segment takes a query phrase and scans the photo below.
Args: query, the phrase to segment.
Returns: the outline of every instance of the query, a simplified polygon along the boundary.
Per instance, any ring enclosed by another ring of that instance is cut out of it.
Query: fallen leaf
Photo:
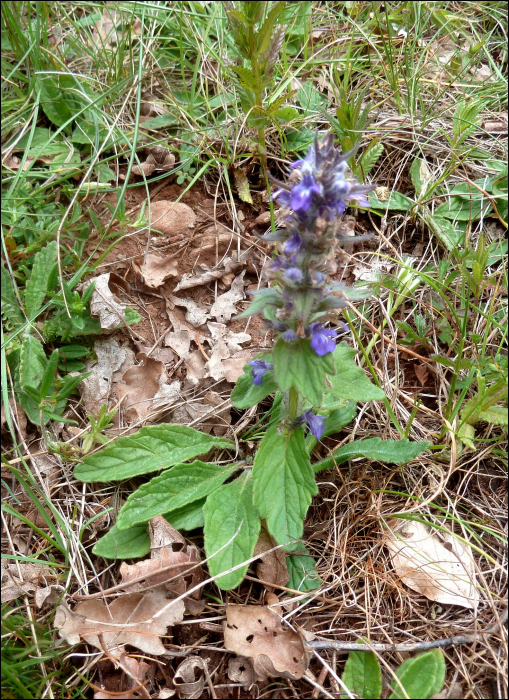
[[[177,354],[180,359],[186,359],[189,357],[191,350],[190,351],[192,336],[189,330],[186,328],[184,329],[167,333],[164,341],[166,346],[169,346]]]
[[[117,655],[117,663],[119,668],[109,673],[103,673],[102,676],[104,691],[98,691],[94,693],[94,700],[111,700],[113,696],[117,700],[137,700],[140,696],[140,693],[139,686],[146,682],[150,665],[131,656],[127,656],[123,651]],[[125,687],[124,675],[130,678],[128,682],[133,690],[121,693],[117,692],[119,687]],[[140,697],[150,698],[148,691],[145,690],[145,694]]]
[[[122,405],[124,416],[130,423],[142,421],[148,419],[151,411],[164,405],[169,405],[177,400],[180,395],[180,382],[175,382],[170,385],[167,384],[167,376],[164,364],[147,356],[143,353],[138,353],[137,359],[142,361],[140,365],[131,367],[122,377],[122,381],[116,385],[116,395],[119,400],[123,400]]]
[[[186,384],[191,387],[196,387],[205,376],[206,371],[205,366],[205,360],[200,350],[195,350],[185,359],[186,375]]]
[[[229,659],[228,666],[228,676],[231,681],[235,683],[240,683],[247,686],[252,685],[256,680],[253,667],[249,659],[242,656],[237,656]]]
[[[196,225],[196,216],[193,210],[187,205],[180,202],[173,202],[165,200],[161,200],[150,204],[150,222],[151,226],[169,237],[178,237],[189,236],[190,230]]]
[[[54,625],[59,631],[59,635],[72,645],[77,644],[82,641],[102,650],[98,634],[102,633],[107,648],[116,648],[123,644],[129,644],[148,654],[159,655],[164,654],[166,650],[159,637],[166,635],[167,627],[182,622],[185,609],[183,601],[168,601],[165,588],[160,586],[143,593],[124,594],[106,605],[102,600],[88,600],[78,604],[73,612],[64,603],[58,607],[54,619]],[[155,616],[164,609],[164,613]]]
[[[414,370],[415,374],[421,385],[424,386],[429,375],[429,369],[426,365],[414,364]]]
[[[479,594],[475,585],[475,565],[469,548],[461,543],[454,537],[443,532],[439,533],[425,524],[417,521],[401,520],[393,518],[388,522],[389,532],[386,541],[396,573],[408,587],[434,601],[443,604],[452,604],[476,610],[479,599]]]
[[[120,346],[115,338],[108,338],[95,341],[94,350],[98,361],[90,360],[86,361],[86,372],[92,372],[92,375],[84,379],[78,386],[87,413],[91,413],[96,419],[103,404],[108,404],[114,373],[121,368],[129,357],[126,348]],[[134,354],[131,350],[131,361],[134,362]],[[124,371],[128,370],[127,366]]]
[[[187,311],[184,318],[194,327],[198,327],[204,325],[208,318],[210,318],[210,314],[203,310],[197,303],[190,299],[176,297],[170,294],[169,299],[176,305],[185,307]]]
[[[300,633],[285,625],[280,615],[266,606],[254,606],[228,605],[226,609],[227,620],[224,627],[224,640],[225,648],[251,661],[257,680],[265,680],[271,677],[283,677],[295,680],[302,677],[309,664],[309,655]]]
[[[20,404],[11,397],[8,399],[9,411],[11,417],[11,421],[16,425],[22,438],[26,438],[27,419],[24,411]],[[1,417],[0,421],[1,425],[1,434],[6,436],[9,432],[4,404],[2,402],[1,411]]]
[[[210,316],[215,317],[219,322],[224,323],[230,321],[231,317],[237,313],[235,303],[245,298],[244,289],[244,276],[246,271],[244,269],[241,274],[233,280],[231,287],[228,291],[218,297],[210,309]]]
[[[55,574],[54,568],[44,564],[16,562],[11,562],[7,559],[1,559],[1,575],[2,579],[1,598],[3,604],[9,602],[36,590],[41,587],[45,590],[50,589],[48,595],[51,591],[52,586],[44,586],[45,577],[49,577],[54,578]],[[41,606],[44,601],[44,597],[40,595]]]
[[[268,583],[272,583],[278,586],[286,586],[290,578],[286,563],[286,556],[283,550],[279,549],[275,549],[277,543],[267,530],[263,520],[259,536],[253,554],[255,556],[260,556],[261,562],[257,564],[257,574],[258,578]]]
[[[232,253],[232,257],[226,257],[222,262],[222,267],[218,269],[202,266],[202,272],[195,274],[184,274],[181,280],[174,289],[175,292],[203,285],[215,280],[223,278],[227,274],[237,271],[245,262],[244,250],[239,260],[235,260]]]
[[[194,699],[200,698],[204,689],[205,683],[205,663],[201,657],[194,656],[186,659],[179,665],[174,675],[173,682],[176,688],[179,698]],[[198,672],[198,678],[195,677],[196,672]]]
[[[122,562],[119,570],[122,578],[121,587],[131,592],[146,590],[147,586],[156,587],[162,587],[174,597],[181,596],[201,582],[203,578],[202,570],[199,564],[198,550],[195,546],[187,545],[185,540],[179,532],[173,528],[163,516],[158,516],[149,520],[149,531],[151,542],[151,557],[131,565]],[[198,590],[186,599],[186,606],[195,612],[201,611],[202,607],[198,602],[200,595]]]
[[[173,169],[175,162],[175,155],[167,148],[156,146],[146,146],[144,150],[147,153],[145,161],[141,162],[141,167],[135,164],[132,169],[132,173],[136,175],[143,175],[149,176],[155,171],[167,171]]]
[[[83,285],[82,289],[85,290],[91,283],[95,281],[95,286],[90,303],[90,311],[92,316],[98,316],[102,329],[112,329],[122,325],[125,319],[125,311],[129,306],[121,302],[118,296],[121,288],[125,293],[130,293],[130,285],[122,278],[114,273],[106,273],[89,280]]]
[[[211,349],[210,357],[205,366],[206,372],[205,376],[209,376],[213,378],[217,381],[227,378],[228,381],[235,381],[242,373],[244,364],[246,364],[245,357],[239,358],[235,358],[235,362],[230,361],[232,356],[240,351],[244,352],[240,344],[251,340],[251,336],[246,333],[234,333],[227,328],[225,324],[213,322],[209,322],[207,325],[211,335],[209,342]],[[240,370],[238,376],[233,380],[232,377]],[[245,363],[241,366],[243,359]]]
[[[144,283],[149,287],[154,289],[160,287],[170,277],[176,277],[179,275],[178,268],[178,263],[173,255],[162,257],[152,254],[148,254],[142,267],[140,268],[136,266],[138,271],[142,278]]]
[[[507,133],[508,129],[508,125],[507,121],[486,120],[481,125],[484,130],[490,133]]]

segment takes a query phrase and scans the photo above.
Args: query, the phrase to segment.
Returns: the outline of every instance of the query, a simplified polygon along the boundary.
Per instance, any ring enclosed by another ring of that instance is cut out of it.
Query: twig
[[[314,650],[323,649],[332,649],[337,651],[346,653],[352,651],[395,652],[413,652],[424,651],[436,648],[443,648],[476,642],[483,635],[491,635],[502,632],[502,627],[507,620],[508,612],[507,607],[504,612],[500,615],[500,623],[498,622],[483,631],[474,634],[458,635],[453,637],[426,642],[419,642],[411,644],[385,644],[381,643],[367,644],[359,644],[352,642],[322,641],[317,641],[307,642],[308,646]]]

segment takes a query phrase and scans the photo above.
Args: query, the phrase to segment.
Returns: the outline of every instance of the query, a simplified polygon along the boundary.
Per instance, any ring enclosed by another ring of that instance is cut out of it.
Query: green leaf
[[[38,388],[41,383],[47,363],[46,356],[41,342],[33,336],[27,335],[24,340],[21,349],[19,369],[20,384],[22,389],[27,386]]]
[[[74,474],[77,479],[86,482],[100,482],[124,479],[169,467],[207,452],[213,448],[232,448],[232,443],[228,440],[205,434],[186,426],[167,424],[145,427],[133,435],[121,438],[112,445],[95,454],[84,458],[83,463],[76,466]]]
[[[474,441],[475,435],[475,430],[474,426],[464,421],[459,427],[457,432],[457,436],[461,441],[465,445],[474,451],[477,449]]]
[[[52,241],[35,255],[31,275],[26,284],[24,299],[26,312],[29,319],[33,319],[41,307],[48,290],[48,283],[53,269],[56,264],[57,250],[57,246],[56,241]]]
[[[59,127],[71,122],[74,115],[65,99],[65,95],[55,81],[52,76],[45,76],[45,79],[37,78],[35,84],[36,88],[40,93],[40,101],[42,108],[49,120]]]
[[[403,194],[396,192],[391,192],[389,197],[386,199],[379,199],[376,192],[372,192],[368,196],[370,210],[379,211],[393,210],[400,211],[409,211],[414,206],[414,202]]]
[[[331,386],[327,388],[327,392],[341,398],[364,402],[376,400],[382,400],[386,397],[382,389],[373,384],[368,378],[363,370],[354,362],[354,358],[357,353],[355,349],[349,347],[345,341],[336,346],[333,356],[336,370],[335,376],[328,378]]]
[[[197,460],[187,464],[179,464],[157,476],[130,495],[119,513],[116,524],[119,530],[124,530],[138,523],[145,522],[158,515],[171,512],[208,495],[218,488],[232,473],[238,469],[238,465],[218,465]]]
[[[208,564],[211,576],[215,576],[251,558],[257,541],[261,525],[259,515],[253,504],[253,481],[250,473],[247,472],[233,482],[217,489],[207,500],[203,508],[205,519],[205,551],[209,559]],[[249,565],[245,566],[217,579],[216,584],[223,590],[229,590],[240,584]]]
[[[426,221],[441,243],[450,251],[457,247],[465,235],[462,230],[456,227],[449,221],[440,217],[434,216],[432,217],[427,217]]]
[[[441,691],[444,683],[446,669],[444,657],[440,649],[433,649],[404,661],[395,673],[405,690],[407,695],[403,694],[395,679],[392,680],[391,685],[393,691],[389,700],[394,700],[407,697],[414,699],[425,699],[430,698]]]
[[[494,405],[482,410],[479,412],[479,416],[480,420],[490,423],[508,426],[508,411],[507,407],[498,406]]]
[[[148,527],[145,522],[144,524],[134,526],[126,530],[119,531],[115,524],[95,545],[92,551],[95,555],[110,559],[127,559],[145,557],[150,551],[150,537],[148,531]]]
[[[177,509],[173,510],[169,513],[164,514],[164,516],[173,527],[178,530],[192,530],[204,526],[204,518],[203,509],[206,499],[204,498]]]
[[[277,386],[273,380],[272,372],[268,371],[264,374],[260,386],[253,383],[252,369],[250,365],[244,365],[244,374],[239,377],[231,394],[231,401],[234,406],[239,409],[243,409],[251,407],[263,400],[267,396],[277,390]]]
[[[382,154],[384,149],[383,144],[378,142],[378,139],[374,139],[359,159],[358,166],[361,170],[363,177],[366,177],[371,171]]]
[[[171,114],[163,114],[147,120],[143,124],[143,128],[155,130],[171,127],[175,127],[179,125],[179,121]]]
[[[357,412],[357,404],[353,401],[348,401],[347,406],[343,408],[339,408],[330,413],[325,423],[325,429],[323,435],[325,437],[339,432],[344,426],[349,424],[355,417]]]
[[[281,391],[288,391],[291,387],[295,387],[299,393],[313,405],[317,406],[321,405],[325,384],[325,374],[335,374],[333,356],[332,352],[321,357],[310,347],[310,339],[301,339],[292,343],[286,343],[281,337],[277,342],[273,350],[274,380],[279,387]]]
[[[295,550],[296,545],[291,541],[300,539],[303,532],[303,522],[313,495],[318,493],[313,472],[306,449],[302,427],[286,434],[278,435],[278,425],[269,428],[261,442],[255,458],[253,470],[254,490],[254,502],[258,509],[262,518],[266,520],[270,534],[289,551]]]
[[[377,461],[398,464],[405,464],[414,459],[428,448],[431,443],[427,441],[411,442],[406,438],[399,440],[383,440],[377,437],[365,440],[354,441],[343,446],[334,452],[328,457],[314,464],[313,468],[315,472],[332,467],[336,464],[340,464],[352,458],[363,457]]]
[[[55,373],[57,368],[59,356],[59,350],[55,349],[51,355],[47,363],[46,367],[41,384],[40,391],[40,395],[43,400],[46,397],[55,381]]]
[[[290,577],[288,587],[300,591],[308,591],[315,590],[321,586],[321,580],[316,570],[314,559],[308,552],[306,548],[302,548],[304,553],[294,554],[286,557],[286,561],[288,572]]]
[[[1,276],[1,310],[2,318],[12,326],[17,326],[23,323],[23,317],[10,274],[6,267],[2,263]]]
[[[259,290],[255,293],[254,298],[249,307],[235,317],[237,319],[248,317],[258,313],[264,309],[267,304],[280,307],[283,303],[281,292],[276,289],[262,289],[264,290]]]
[[[382,687],[382,677],[379,663],[374,653],[370,651],[351,651],[346,662],[342,680],[351,692],[360,698],[369,699],[377,699],[381,697]],[[359,643],[364,643],[362,639]]]

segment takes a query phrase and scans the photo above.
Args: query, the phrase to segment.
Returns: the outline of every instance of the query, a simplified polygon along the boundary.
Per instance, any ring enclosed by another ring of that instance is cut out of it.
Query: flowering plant
[[[350,442],[317,463],[310,462],[313,449],[320,439],[337,432],[356,416],[357,402],[385,399],[383,389],[372,384],[354,361],[355,351],[344,342],[337,343],[338,331],[345,332],[345,325],[329,317],[331,311],[344,307],[349,299],[364,298],[367,291],[351,289],[330,279],[338,246],[343,241],[336,234],[335,222],[351,200],[366,206],[366,193],[371,190],[347,176],[346,161],[350,154],[341,155],[334,147],[331,134],[311,146],[307,157],[294,163],[290,184],[279,183],[273,196],[289,210],[286,229],[269,233],[264,239],[277,241],[279,253],[268,264],[267,275],[274,285],[255,292],[253,301],[240,317],[261,313],[278,337],[272,352],[248,362],[232,393],[231,403],[239,409],[250,408],[274,393],[274,405],[252,464],[247,461],[211,463],[189,460],[215,449],[236,449],[230,440],[211,436],[182,425],[150,425],[95,454],[85,457],[75,470],[75,476],[84,481],[105,481],[127,478],[157,470],[164,470],[132,494],[120,511],[114,527],[94,546],[94,554],[114,558],[134,558],[149,553],[148,520],[162,514],[178,529],[192,529],[203,525],[209,569],[219,588],[229,589],[239,585],[253,557],[263,520],[274,541],[286,551],[290,588],[304,590],[320,586],[312,558],[302,545],[303,523],[312,498],[317,492],[314,473],[357,456],[404,464],[428,447],[429,443],[372,439]]]

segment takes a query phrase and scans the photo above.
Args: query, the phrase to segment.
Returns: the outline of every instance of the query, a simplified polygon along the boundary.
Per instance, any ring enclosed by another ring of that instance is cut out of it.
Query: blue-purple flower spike
[[[326,328],[320,323],[318,322],[311,325],[309,329],[311,333],[311,341],[310,346],[318,355],[322,356],[334,351],[335,347],[334,339],[337,337],[337,332],[331,329]]]
[[[312,435],[318,440],[320,440],[325,430],[325,422],[327,417],[314,414],[311,410],[307,410],[296,422],[306,422]]]
[[[273,364],[264,360],[253,360],[248,363],[252,368],[253,384],[258,386],[262,384],[264,374],[268,371],[273,370]]]

